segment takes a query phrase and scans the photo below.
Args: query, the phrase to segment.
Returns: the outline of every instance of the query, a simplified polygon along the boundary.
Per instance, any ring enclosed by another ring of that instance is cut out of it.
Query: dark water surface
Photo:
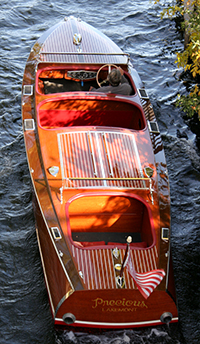
[[[0,169],[0,325],[0,344],[51,344],[92,343],[96,344],[153,343],[200,343],[200,274],[199,270],[200,224],[200,153],[196,147],[195,135],[189,129],[182,118],[180,111],[174,107],[177,92],[185,89],[178,80],[179,72],[174,64],[175,54],[183,45],[174,23],[167,19],[161,21],[159,14],[164,5],[154,5],[148,0],[90,0],[58,1],[40,0],[25,1],[13,0],[1,0],[0,25],[1,38],[0,43],[0,156],[1,160]],[[31,187],[22,132],[21,111],[21,85],[24,67],[31,48],[38,37],[47,29],[70,14],[79,17],[104,32],[126,52],[130,53],[135,66],[144,82],[154,107],[163,139],[169,171],[171,189],[172,245],[180,320],[180,325],[135,330],[113,331],[89,334],[66,332],[62,334],[54,332],[36,239],[31,194]],[[167,0],[165,6],[171,1]]]

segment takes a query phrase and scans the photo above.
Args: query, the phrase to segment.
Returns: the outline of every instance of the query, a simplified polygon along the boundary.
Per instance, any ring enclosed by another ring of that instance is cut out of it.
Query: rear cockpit
[[[81,248],[110,245],[116,247],[126,246],[126,240],[128,236],[132,236],[132,242],[131,246],[143,249],[155,245],[155,230],[153,225],[152,216],[149,206],[139,198],[109,193],[111,194],[97,193],[98,194],[84,195],[80,195],[66,204],[66,213],[68,224],[68,231],[73,244]]]
[[[45,102],[39,107],[39,122],[41,126],[46,129],[52,129],[64,127],[85,126],[90,126],[113,127],[126,128],[134,130],[141,130],[145,128],[145,122],[143,114],[140,108],[134,104],[123,101],[118,101],[114,99],[92,99],[88,98],[80,99],[57,99],[53,98],[53,100]]]

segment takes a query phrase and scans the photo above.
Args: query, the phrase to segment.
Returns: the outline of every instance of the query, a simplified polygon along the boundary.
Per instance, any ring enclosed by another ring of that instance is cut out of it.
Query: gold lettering
[[[125,306],[125,303],[126,299],[124,297],[122,301],[122,306]]]
[[[142,301],[141,306],[141,307],[145,307],[148,308],[148,306],[144,303],[146,302]]]
[[[133,302],[132,300],[127,300],[126,303],[127,308],[128,307],[132,306]]]
[[[116,306],[121,306],[122,302],[121,300],[116,300]]]
[[[94,300],[91,300],[95,303],[92,307],[92,308],[96,308],[97,306],[102,304],[104,301],[103,299],[99,298],[98,298]]]
[[[102,310],[102,311],[111,312],[125,312],[123,313],[127,312],[125,313],[129,312],[133,312],[137,311],[137,310],[136,306],[135,308],[107,308],[105,311],[103,307]]]
[[[116,307],[126,307],[128,308],[121,308],[122,309],[118,310],[120,308],[110,308],[115,310],[116,311],[126,311],[123,309],[129,309],[129,308],[129,307],[134,306],[135,308],[130,308],[131,309],[137,310],[135,309],[137,308],[148,308],[144,301],[130,300],[126,300],[124,297],[121,301],[120,299],[116,300],[105,300],[101,298],[97,298],[91,301],[95,303],[92,306],[92,308],[96,308],[99,306],[105,307],[106,306],[111,307],[115,306]],[[102,307],[102,311],[105,311],[104,307],[103,309]]]
[[[115,300],[111,300],[109,303],[110,306],[114,306],[116,303],[116,301]]]
[[[109,306],[110,300],[104,300],[104,306],[107,305],[105,306]]]

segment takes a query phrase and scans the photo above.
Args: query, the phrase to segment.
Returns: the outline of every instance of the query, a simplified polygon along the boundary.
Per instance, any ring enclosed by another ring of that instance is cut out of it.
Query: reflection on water
[[[179,110],[174,107],[175,96],[184,87],[178,80],[178,73],[174,64],[175,56],[174,52],[182,47],[179,35],[176,31],[174,23],[167,19],[161,21],[159,11],[171,1],[154,5],[149,0],[139,1],[125,0],[93,1],[76,0],[68,3],[62,0],[38,0],[22,2],[18,0],[2,0],[0,20],[1,31],[0,54],[1,58],[0,71],[1,88],[0,93],[0,155],[1,159],[0,172],[0,208],[1,212],[0,223],[1,232],[0,251],[0,318],[1,344],[40,343],[44,344],[93,343],[198,343],[200,336],[200,313],[198,288],[200,277],[198,266],[199,256],[199,248],[200,198],[199,194],[200,178],[200,158],[195,142],[195,137],[182,118]],[[55,332],[53,328],[36,238],[31,196],[31,184],[26,159],[21,120],[21,85],[24,67],[32,46],[45,30],[69,15],[79,17],[102,31],[118,44],[125,52],[130,53],[135,67],[143,80],[154,107],[163,139],[170,178],[172,214],[172,246],[180,319],[180,329],[176,325],[147,329],[116,331],[89,334],[68,332],[61,333]]]

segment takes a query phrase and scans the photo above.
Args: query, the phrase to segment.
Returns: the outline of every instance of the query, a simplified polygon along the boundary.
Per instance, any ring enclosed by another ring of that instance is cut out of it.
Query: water
[[[177,93],[184,91],[184,87],[178,79],[180,74],[175,65],[175,51],[182,49],[183,43],[174,23],[167,19],[161,21],[159,14],[164,5],[168,6],[169,0],[157,5],[147,0],[110,0],[106,2],[102,0],[76,0],[72,2],[60,0],[55,1],[43,0],[16,1],[1,0],[0,25],[1,30],[0,53],[1,60],[0,69],[0,156],[1,160],[0,171],[0,231],[1,235],[0,248],[0,344],[51,344],[92,343],[96,344],[153,343],[198,343],[200,339],[200,292],[199,288],[200,274],[198,263],[199,259],[200,188],[200,154],[196,145],[196,138],[183,119],[179,109],[174,106]],[[163,139],[169,171],[171,189],[172,247],[180,320],[179,325],[134,330],[114,331],[90,334],[66,332],[62,333],[54,332],[35,233],[35,224],[32,207],[31,186],[26,158],[22,131],[21,112],[21,85],[24,67],[31,48],[38,37],[47,29],[70,14],[79,17],[105,33],[126,52],[130,53],[135,66],[144,82],[154,107]]]

